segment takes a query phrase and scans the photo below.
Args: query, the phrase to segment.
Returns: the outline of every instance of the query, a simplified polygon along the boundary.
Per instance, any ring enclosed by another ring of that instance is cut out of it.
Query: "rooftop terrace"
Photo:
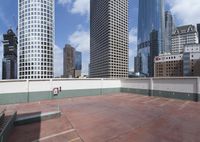
[[[0,81],[0,112],[6,108],[5,115],[0,114],[0,142],[6,142],[7,137],[9,142],[69,142],[148,142],[192,142],[200,141],[200,136],[198,135],[200,131],[200,125],[198,125],[200,120],[200,103],[198,102],[200,98],[200,78],[193,77],[191,78],[154,78],[132,79],[64,79],[26,80]],[[60,117],[49,116],[55,112],[61,112]],[[21,119],[26,121],[17,121]],[[52,118],[47,120],[45,118]],[[40,121],[44,119],[46,121]]]
[[[200,127],[199,123],[200,117],[200,104],[196,102],[163,98],[144,96],[135,94],[123,93],[117,93],[115,94],[96,96],[92,96],[73,98],[67,98],[60,100],[53,100],[29,103],[22,104],[8,105],[6,106],[8,110],[18,110],[18,114],[30,114],[34,112],[41,112],[50,110],[59,105],[62,113],[60,118],[40,122],[26,125],[18,126],[13,129],[8,139],[8,142],[34,142],[38,141],[43,142],[98,142],[161,142],[195,142],[200,141]]]

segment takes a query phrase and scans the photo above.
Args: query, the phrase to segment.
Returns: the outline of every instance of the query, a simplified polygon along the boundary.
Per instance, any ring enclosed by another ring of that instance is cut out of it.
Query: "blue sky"
[[[54,69],[55,71],[55,75],[58,76],[62,74],[62,64],[63,60],[62,55],[62,49],[66,43],[72,44],[77,50],[82,51],[83,55],[83,74],[87,74],[88,70],[89,56],[89,25],[89,0],[55,0],[56,4],[56,34],[55,57],[55,65]],[[192,24],[200,22],[200,0],[166,0],[166,7],[171,10],[173,14],[176,18],[176,22],[178,25],[185,24]],[[9,27],[16,28],[17,24],[17,0],[0,0],[1,4],[0,7],[0,39],[2,38],[2,34],[6,32]],[[134,60],[134,56],[136,55],[137,35],[137,30],[138,0],[129,0],[129,39],[130,43],[129,46],[129,70],[133,70]],[[0,75],[1,77],[2,44],[0,44]],[[188,13],[184,13],[185,10]]]

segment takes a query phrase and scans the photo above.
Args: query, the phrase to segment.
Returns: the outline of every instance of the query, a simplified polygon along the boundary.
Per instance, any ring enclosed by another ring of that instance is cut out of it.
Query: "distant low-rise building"
[[[184,46],[184,53],[182,54],[173,54],[162,55],[155,57],[154,62],[154,67],[155,77],[169,77],[188,76],[200,76],[200,44],[189,44]]]
[[[155,77],[166,77],[179,76],[183,76],[183,62],[182,60],[183,56],[182,54],[178,54],[176,55],[162,55],[155,57],[154,63],[154,67]]]

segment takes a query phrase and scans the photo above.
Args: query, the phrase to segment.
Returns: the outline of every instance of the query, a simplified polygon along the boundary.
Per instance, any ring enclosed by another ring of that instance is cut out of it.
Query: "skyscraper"
[[[158,51],[159,52],[158,46],[159,48],[158,43],[159,45],[158,35],[158,31],[154,30],[150,33],[150,50],[149,61],[149,65],[148,63],[149,67],[148,66],[149,70],[149,76],[154,77],[154,57],[159,55]]]
[[[76,49],[70,45],[65,45],[65,48],[63,50],[63,55],[64,59],[63,64],[64,62],[63,67],[63,71],[64,75],[62,75],[66,78],[76,78],[81,76],[82,64],[82,53],[78,51],[74,50]]]
[[[19,46],[18,67],[19,79],[31,79],[52,78],[53,76],[53,51],[55,39],[55,0],[18,0],[18,28]]]
[[[164,44],[165,42],[164,51],[166,53],[170,53],[171,51],[172,46],[171,42],[172,34],[173,33],[175,29],[175,25],[173,19],[173,17],[170,11],[166,11],[165,14],[165,40]]]
[[[90,77],[95,78],[93,77],[100,78],[111,78],[128,77],[128,0],[90,0],[90,10],[91,14],[90,19],[90,57]]]
[[[70,78],[74,77],[75,71],[75,66],[74,68],[75,62],[75,48],[70,45],[65,45],[65,48],[63,50],[63,60],[64,58],[63,63],[64,64],[63,69],[64,77],[66,78]]]
[[[200,24],[197,24],[198,37],[198,40],[200,44]]]
[[[17,79],[17,38],[15,34],[12,29],[9,29],[6,34],[3,35],[3,43],[4,47],[3,45],[4,50],[3,54],[2,69],[2,79]]]
[[[78,51],[75,51],[75,78],[77,78],[81,76],[82,64],[82,53]]]
[[[136,60],[141,62],[135,65],[138,67],[134,67],[142,74],[146,74],[146,76],[151,76],[151,74],[150,74],[153,69],[153,67],[151,65],[153,60],[150,60],[150,52],[151,49],[157,49],[156,53],[163,53],[164,39],[164,0],[139,0],[139,6],[138,25],[138,54],[137,56],[138,60]],[[158,44],[151,45],[150,37],[152,32],[157,32]],[[155,45],[157,46],[159,47],[155,47]],[[155,58],[153,57],[151,57],[151,58]]]
[[[77,70],[81,70],[82,68],[82,53],[78,51],[75,51],[75,69]]]

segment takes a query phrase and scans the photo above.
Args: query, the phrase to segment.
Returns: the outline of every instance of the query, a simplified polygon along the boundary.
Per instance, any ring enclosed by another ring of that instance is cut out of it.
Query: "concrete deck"
[[[8,142],[34,142],[38,141],[43,142],[114,142],[195,142],[200,141],[200,103],[170,99],[144,96],[133,94],[112,94],[114,95],[103,96],[85,97],[48,101],[38,102],[27,104],[11,105],[7,106],[7,109],[16,109],[20,115],[28,115],[32,113],[38,113],[52,111],[59,105],[63,115],[59,118],[22,126],[15,127],[12,132]]]

